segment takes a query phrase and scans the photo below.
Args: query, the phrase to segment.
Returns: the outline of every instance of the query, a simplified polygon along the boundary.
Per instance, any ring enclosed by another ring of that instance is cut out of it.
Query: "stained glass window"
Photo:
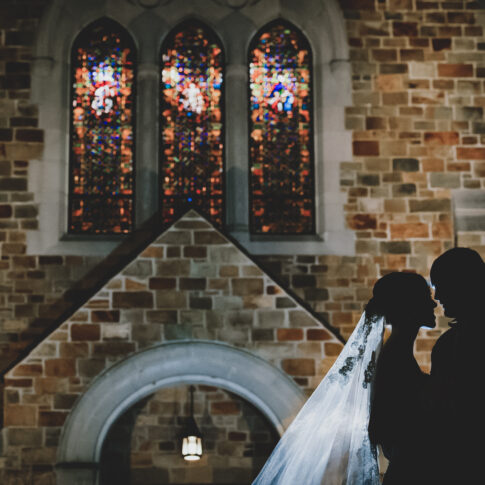
[[[113,234],[130,232],[133,226],[134,198],[134,138],[133,127],[134,105],[134,68],[135,50],[132,40],[120,25],[108,19],[104,19],[87,27],[77,38],[72,49],[71,136],[70,192],[69,203],[69,232],[74,233]]]
[[[251,232],[258,234],[309,234],[314,232],[314,195],[312,115],[312,92],[311,81],[312,71],[310,46],[302,34],[285,22],[278,21],[265,27],[255,38],[250,48],[249,63],[250,105],[250,214]]]
[[[162,49],[161,96],[161,187],[162,218],[165,223],[170,223],[183,211],[192,206],[204,214],[217,225],[222,226],[224,218],[223,197],[224,180],[223,141],[223,73],[224,59],[221,45],[213,33],[201,24],[192,22],[184,24],[169,36]]]

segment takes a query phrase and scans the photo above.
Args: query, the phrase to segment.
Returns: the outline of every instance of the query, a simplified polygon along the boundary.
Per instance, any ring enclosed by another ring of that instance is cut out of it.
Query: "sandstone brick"
[[[418,31],[417,26],[419,25],[415,22],[399,22],[395,21],[393,24],[393,33],[395,37],[403,36],[408,37],[418,37]]]
[[[131,263],[125,268],[123,269],[122,274],[125,276],[131,276],[139,278],[144,278],[152,275],[153,270],[152,269],[152,260],[136,260]]]
[[[438,64],[438,75],[441,77],[473,77],[473,64]]]
[[[391,236],[392,239],[399,239],[403,240],[413,238],[425,238],[429,237],[429,231],[428,224],[422,223],[405,223],[401,224],[390,224]]]
[[[355,214],[347,217],[347,223],[350,228],[355,230],[370,229],[376,229],[377,225],[377,219],[375,215],[367,214]]]
[[[74,403],[78,397],[78,395],[73,393],[69,394],[63,393],[57,393],[54,397],[54,409],[62,409],[69,410],[73,407]]]
[[[95,376],[99,374],[105,367],[106,363],[105,364],[105,359],[97,358],[92,358],[88,359],[83,359],[79,360],[79,375],[82,377],[86,377],[90,378]]]
[[[210,411],[212,415],[240,415],[240,408],[239,403],[232,401],[216,401],[211,403]]]
[[[52,426],[59,427],[63,425],[69,413],[68,412],[54,411],[44,411],[40,410],[39,413],[39,425],[41,426],[54,427]]]
[[[36,426],[37,422],[37,407],[30,405],[23,405],[18,404],[14,405],[5,406],[4,413],[4,426],[29,427]]]
[[[450,199],[418,199],[409,201],[410,207],[410,212],[449,212],[451,208],[451,203]]]
[[[98,357],[105,356],[125,356],[135,351],[136,349],[136,345],[130,342],[114,341],[110,341],[106,343],[94,343],[94,352]],[[80,371],[81,374],[81,368]]]
[[[158,259],[162,259],[164,256],[164,247],[162,246],[150,246],[144,250],[141,254],[140,256],[142,257]]]
[[[207,247],[203,246],[184,246],[183,249],[183,256],[187,258],[204,259],[208,258],[207,257]]]
[[[7,432],[7,441],[9,446],[21,446],[38,447],[42,446],[42,429],[28,428],[10,428]]]
[[[27,364],[20,364],[16,366],[12,372],[12,375],[16,376],[20,376],[31,377],[41,376],[43,372],[42,365],[40,364],[31,364],[25,363]]]
[[[459,143],[459,136],[458,132],[425,132],[424,137],[424,142],[429,144],[440,145],[455,145]]]
[[[444,188],[459,188],[461,185],[460,174],[450,173],[430,173],[430,181],[431,187]]]
[[[342,350],[343,345],[341,343],[327,342],[324,345],[325,355],[330,357],[331,356],[338,356]]]
[[[70,358],[85,357],[89,355],[89,346],[87,342],[61,342],[59,345],[59,353],[60,357],[65,358]]]
[[[397,171],[414,172],[419,170],[419,162],[417,159],[411,158],[396,158],[394,159],[393,160],[393,170]]]
[[[293,341],[302,340],[303,338],[303,330],[299,328],[278,328],[277,331],[277,339],[280,341]]]
[[[215,245],[226,244],[229,242],[222,235],[213,230],[210,231],[194,231],[194,241],[196,245]]]
[[[95,323],[102,322],[119,322],[120,318],[120,314],[119,310],[107,311],[98,310],[98,311],[93,310],[92,312],[91,310],[91,322]]]
[[[179,283],[180,289],[183,290],[205,290],[207,285],[207,279],[205,278],[180,278]]]
[[[262,278],[233,278],[231,281],[233,292],[234,295],[239,296],[255,295],[259,295],[263,294],[264,290],[264,282]]]
[[[458,147],[457,150],[457,158],[460,159],[468,159],[485,160],[485,148]]]
[[[437,222],[432,224],[432,237],[435,239],[452,239],[453,237],[452,225],[451,222]]]
[[[385,241],[380,243],[380,248],[382,253],[399,254],[407,254],[411,253],[411,247],[410,242],[406,241],[393,241],[391,242]]]
[[[178,275],[188,276],[190,272],[190,260],[171,260],[167,261],[156,261],[156,274],[162,276],[169,277],[180,276]]]
[[[45,375],[55,377],[70,377],[76,375],[76,363],[74,359],[62,358],[57,359],[50,359],[46,360],[44,364],[45,368]]]
[[[281,364],[283,370],[290,375],[295,376],[311,376],[315,375],[315,362],[313,359],[301,358],[297,358],[293,359],[282,359]]]
[[[149,288],[152,289],[156,290],[175,289],[177,281],[176,278],[150,278],[149,281]]]
[[[273,341],[274,339],[274,330],[269,328],[267,329],[252,329],[251,334],[251,338],[253,342],[262,341]]]
[[[70,329],[71,341],[96,341],[100,340],[100,326],[97,324],[71,324]]]
[[[379,156],[379,143],[376,141],[353,141],[353,154],[356,156]]]
[[[28,388],[32,386],[33,380],[28,378],[5,378],[4,383],[6,388],[13,387],[24,388]]]
[[[191,296],[189,300],[189,306],[191,309],[208,310],[212,309],[212,303],[213,305],[212,298],[210,297],[197,297]]]
[[[185,292],[183,292],[172,290],[160,290],[156,292],[156,307],[160,309],[181,308],[187,308],[187,296]]]
[[[285,312],[281,310],[266,310],[262,311],[258,311],[257,316],[259,326],[264,327],[278,327],[283,325],[285,321]]]
[[[145,291],[123,292],[118,292],[114,291],[112,297],[113,295],[113,308],[153,308],[153,293]]]
[[[330,333],[326,330],[322,328],[323,329],[315,328],[311,328],[307,329],[307,340],[312,341],[323,341],[332,339],[332,337]]]
[[[166,323],[177,323],[177,310],[153,310],[151,311],[147,311],[146,316],[147,314],[147,323],[159,323],[161,324]]]
[[[157,240],[157,244],[183,245],[190,245],[192,242],[192,236],[190,231],[182,231],[170,230],[160,236]]]

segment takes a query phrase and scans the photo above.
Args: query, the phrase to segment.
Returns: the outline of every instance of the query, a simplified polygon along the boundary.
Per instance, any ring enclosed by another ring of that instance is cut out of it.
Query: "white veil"
[[[368,432],[372,387],[377,357],[381,347],[384,327],[384,317],[366,318],[365,312],[335,363],[300,411],[281,439],[253,484],[260,485],[379,485],[379,474],[376,448],[370,443]]]

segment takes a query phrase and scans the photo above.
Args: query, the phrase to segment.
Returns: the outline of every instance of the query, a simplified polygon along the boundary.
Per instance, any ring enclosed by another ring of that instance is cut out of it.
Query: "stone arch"
[[[103,443],[109,429],[119,416],[137,402],[161,388],[186,383],[206,384],[223,388],[236,394],[248,401],[264,414],[281,435],[304,402],[304,395],[292,379],[271,364],[249,352],[220,342],[187,340],[163,344],[141,351],[119,362],[99,375],[91,384],[85,393],[79,398],[64,425],[59,444],[57,458],[58,485],[96,484],[98,467]]]
[[[145,4],[129,0],[87,0],[83,2],[52,0],[41,22],[36,47],[32,80],[32,100],[39,105],[39,127],[45,130],[45,148],[42,164],[33,164],[29,173],[29,185],[39,204],[39,223],[41,232],[28,232],[28,252],[32,254],[106,254],[114,248],[120,239],[89,240],[64,236],[67,212],[67,200],[68,104],[69,48],[74,38],[82,28],[98,18],[109,17],[121,24],[132,36],[139,51],[137,77],[138,92],[136,124],[138,139],[136,146],[136,224],[140,224],[154,214],[158,207],[158,104],[152,101],[158,97],[159,64],[157,57],[161,43],[170,30],[186,18],[194,17],[208,25],[220,38],[226,52],[225,89],[226,107],[230,105],[232,115],[226,110],[226,218],[228,231],[250,252],[256,254],[354,254],[354,233],[346,228],[343,209],[345,196],[339,192],[340,162],[351,160],[351,133],[345,129],[345,107],[351,104],[351,73],[345,24],[338,0],[260,0],[236,11],[220,2],[207,0],[202,11],[196,1],[168,1]],[[262,26],[279,17],[290,21],[306,35],[314,54],[314,115],[316,236],[297,236],[280,240],[276,246],[273,239],[249,237],[248,217],[247,88],[247,50],[253,36]],[[143,132],[143,143],[138,137]]]

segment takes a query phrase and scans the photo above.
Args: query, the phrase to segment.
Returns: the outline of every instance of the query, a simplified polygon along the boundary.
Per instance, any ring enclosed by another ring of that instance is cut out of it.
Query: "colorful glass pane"
[[[113,234],[130,232],[133,226],[134,164],[134,141],[133,126],[134,104],[134,65],[135,51],[132,41],[120,26],[106,19],[85,29],[75,41],[72,52],[72,95],[71,160],[69,214],[69,232],[74,233]]]
[[[262,234],[308,234],[314,232],[314,196],[312,134],[311,52],[308,43],[300,33],[284,22],[273,23],[257,36],[250,51],[249,66],[250,98],[250,192],[251,196],[250,217],[252,232]]]
[[[201,25],[190,23],[183,26],[170,36],[162,52],[161,93],[162,138],[161,169],[161,199],[163,221],[168,224],[189,207],[193,207],[203,213],[218,226],[222,226],[224,218],[223,201],[223,192],[224,182],[222,101],[223,97],[223,69],[224,61],[222,48],[214,35]]]

